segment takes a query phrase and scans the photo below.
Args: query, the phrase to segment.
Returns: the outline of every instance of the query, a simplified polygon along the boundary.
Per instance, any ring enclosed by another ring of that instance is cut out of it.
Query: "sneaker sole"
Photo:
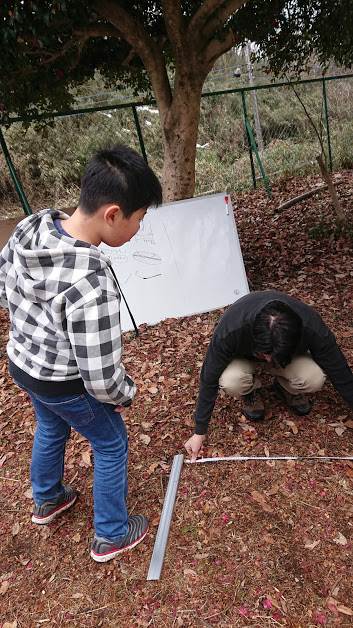
[[[143,540],[146,536],[148,532],[149,528],[148,526],[146,530],[136,541],[129,545],[114,551],[103,554],[96,554],[91,550],[90,557],[95,561],[100,563],[104,563],[114,558],[120,554],[133,548]]]
[[[59,506],[53,511],[49,515],[40,517],[33,514],[31,519],[33,523],[40,525],[48,524],[56,518],[60,514],[68,509],[74,504],[77,499],[77,495],[75,495],[71,501],[66,503]]]

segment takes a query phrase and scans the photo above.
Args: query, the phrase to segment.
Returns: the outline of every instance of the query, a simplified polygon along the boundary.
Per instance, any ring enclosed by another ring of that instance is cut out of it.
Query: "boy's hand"
[[[191,458],[191,462],[195,462],[197,458],[199,452],[201,448],[206,437],[206,435],[202,435],[194,434],[192,437],[187,440],[184,444],[184,446]]]
[[[129,408],[125,408],[127,407],[121,405],[117,405],[116,407],[115,405],[114,411],[120,414],[127,410]]]
[[[116,405],[114,411],[118,413],[123,413],[130,409],[130,408],[132,404],[132,400],[130,399],[131,400],[126,401],[125,405]]]

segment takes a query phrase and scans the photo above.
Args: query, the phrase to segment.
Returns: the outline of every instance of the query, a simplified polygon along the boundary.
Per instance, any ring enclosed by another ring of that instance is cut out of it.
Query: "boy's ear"
[[[113,205],[108,205],[104,210],[103,217],[105,221],[106,221],[108,225],[113,226],[116,220],[121,218],[124,215],[120,206],[116,204],[111,204]]]

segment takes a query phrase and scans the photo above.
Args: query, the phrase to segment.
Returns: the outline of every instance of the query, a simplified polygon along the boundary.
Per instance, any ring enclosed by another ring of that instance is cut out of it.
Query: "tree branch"
[[[86,28],[74,31],[73,34],[77,36],[81,39],[86,39],[97,37],[112,37],[116,38],[121,36],[120,30],[110,24],[97,23],[93,24]]]
[[[211,70],[216,60],[223,54],[229,50],[235,45],[237,44],[237,38],[233,30],[231,28],[222,40],[216,39],[212,39],[208,44],[204,52],[208,70],[209,71]]]
[[[94,4],[95,11],[104,19],[118,30],[126,41],[132,46],[141,57],[152,53],[152,42],[145,30],[142,24],[137,17],[133,16],[117,3],[111,0],[97,0]]]
[[[164,59],[161,49],[145,30],[142,23],[137,17],[132,15],[117,3],[112,0],[96,0],[94,4],[94,8],[98,15],[115,27],[119,32],[124,40],[129,43],[136,53],[141,59],[151,81],[152,86],[162,112],[169,108],[172,98],[171,90]]]
[[[213,34],[223,27],[228,18],[247,2],[247,0],[226,0],[226,2],[216,11],[214,13],[206,23],[202,31],[201,35],[203,40],[207,42]]]
[[[205,0],[201,5],[192,18],[189,23],[188,32],[190,36],[195,35],[197,36],[201,31],[206,21],[215,9],[217,9],[224,1],[220,3],[219,0]]]
[[[32,56],[41,57],[41,62],[44,66],[52,63],[58,59],[64,57],[70,48],[78,48],[81,52],[84,45],[88,39],[96,37],[102,37],[107,36],[116,38],[121,36],[118,30],[110,25],[96,24],[85,29],[75,30],[59,51],[53,52],[47,51],[40,48],[36,50],[27,52],[28,56]]]
[[[174,51],[176,59],[178,59],[184,56],[185,48],[185,43],[184,26],[180,1],[176,2],[175,0],[162,0],[162,4],[164,20],[167,33],[170,43]]]

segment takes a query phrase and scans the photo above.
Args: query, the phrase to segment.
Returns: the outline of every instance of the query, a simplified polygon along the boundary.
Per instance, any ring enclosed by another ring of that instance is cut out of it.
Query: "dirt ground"
[[[2,628],[99,627],[274,627],[353,626],[353,463],[253,462],[185,466],[182,473],[162,577],[157,583],[145,581],[173,456],[183,450],[183,442],[191,435],[200,366],[220,311],[184,319],[169,319],[153,327],[142,326],[140,338],[125,335],[125,365],[139,386],[139,394],[126,420],[130,436],[129,491],[130,512],[147,514],[151,523],[150,535],[136,549],[105,565],[95,564],[88,555],[92,530],[92,461],[87,441],[73,434],[67,449],[66,480],[81,491],[77,505],[49,526],[34,526],[30,521],[31,497],[28,473],[34,424],[33,412],[27,396],[13,385],[7,373],[6,359],[7,315],[0,309],[0,419],[1,553],[0,599]],[[320,182],[314,177],[288,180],[275,188],[272,201],[261,191],[236,197],[235,213],[246,268],[253,290],[276,287],[315,306],[335,334],[349,362],[353,366],[353,242],[349,226],[344,235],[334,234],[332,206],[325,191],[283,212],[275,211],[281,202]],[[353,455],[353,415],[329,384],[317,395],[312,413],[303,419],[293,416],[273,397],[269,380],[264,381],[267,416],[263,424],[249,425],[241,414],[238,403],[219,395],[203,455],[255,454]],[[353,172],[338,174],[339,192],[349,223],[353,215]]]

